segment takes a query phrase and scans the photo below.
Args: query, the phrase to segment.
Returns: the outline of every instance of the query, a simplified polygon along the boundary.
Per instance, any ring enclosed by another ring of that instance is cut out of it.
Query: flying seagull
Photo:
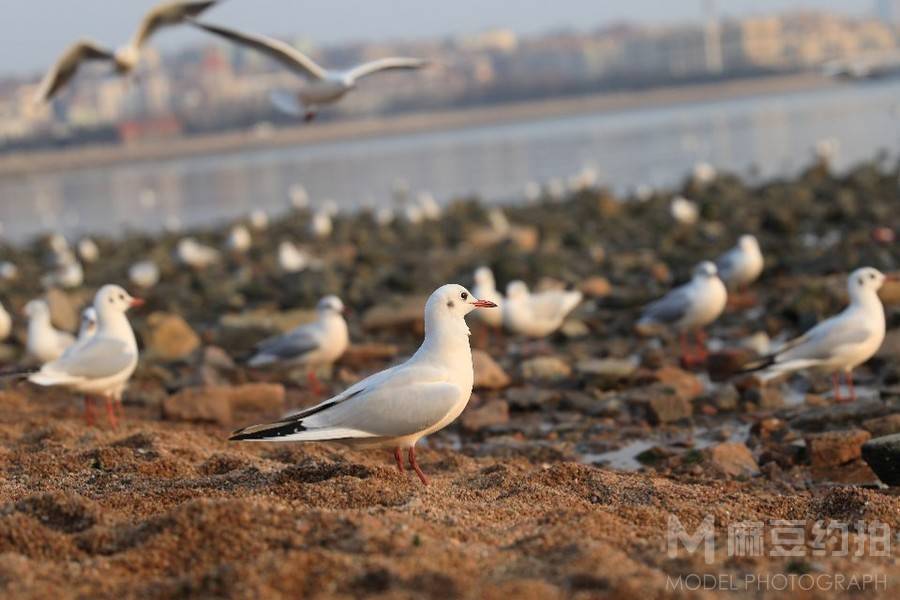
[[[221,0],[173,0],[158,4],[145,14],[137,30],[127,44],[115,50],[103,46],[92,39],[84,38],[68,47],[45,76],[36,95],[36,101],[45,102],[51,99],[74,77],[82,63],[89,61],[107,61],[112,63],[116,73],[120,75],[128,75],[134,70],[139,61],[142,49],[151,36],[161,28],[183,22],[185,19],[198,16]]]
[[[213,34],[264,53],[306,79],[307,83],[296,94],[282,91],[272,93],[272,101],[278,109],[293,115],[305,114],[305,120],[310,121],[315,117],[320,106],[335,103],[355,87],[358,80],[377,73],[392,70],[412,70],[421,68],[427,65],[428,61],[416,58],[393,57],[380,59],[362,64],[347,70],[328,70],[315,63],[312,59],[285,42],[264,36],[246,33],[219,26],[192,20],[192,24]]]

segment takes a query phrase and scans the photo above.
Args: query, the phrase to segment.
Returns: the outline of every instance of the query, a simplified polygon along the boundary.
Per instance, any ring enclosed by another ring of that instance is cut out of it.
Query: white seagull
[[[216,249],[198,242],[193,238],[187,237],[180,240],[175,249],[175,254],[178,261],[185,265],[195,269],[203,269],[211,265],[219,260],[219,253]]]
[[[494,275],[490,268],[485,266],[478,267],[474,274],[474,283],[473,292],[477,298],[492,301],[498,308],[498,310],[486,311],[480,311],[475,315],[488,325],[494,328],[498,328],[502,326],[503,322],[503,296],[501,292],[497,290]]]
[[[243,225],[235,225],[230,231],[226,242],[226,246],[232,253],[241,254],[247,252],[252,245],[252,237],[248,229]]]
[[[472,391],[474,376],[468,329],[464,317],[474,309],[495,307],[492,302],[474,298],[463,286],[448,284],[439,288],[429,297],[424,310],[425,339],[416,353],[406,362],[370,376],[324,402],[271,423],[247,427],[234,433],[230,440],[273,441],[334,441],[364,448],[393,448],[398,468],[403,471],[401,449],[408,449],[409,462],[423,483],[427,485],[428,480],[416,461],[415,444],[420,438],[443,428],[457,418],[468,402]]]
[[[95,296],[93,304],[97,317],[97,328],[95,333],[65,352],[57,359],[47,363],[37,372],[28,377],[30,382],[43,386],[62,386],[85,395],[85,410],[87,419],[92,420],[92,394],[105,397],[108,420],[113,427],[117,424],[113,409],[113,403],[121,393],[136,367],[138,360],[138,350],[134,334],[125,313],[129,308],[143,305],[143,300],[131,297],[123,288],[116,285],[104,285]]]
[[[160,3],[145,14],[137,30],[128,43],[115,51],[87,38],[83,38],[69,46],[46,74],[36,94],[36,101],[43,102],[50,100],[72,79],[84,61],[106,61],[112,63],[116,74],[128,75],[135,69],[140,59],[142,48],[152,35],[162,27],[178,24],[188,18],[195,17],[216,4],[220,0],[174,0]]]
[[[644,310],[642,316],[637,325],[641,329],[658,325],[670,326],[680,333],[683,362],[691,362],[687,349],[687,332],[694,331],[698,348],[697,361],[705,360],[706,352],[704,346],[702,328],[716,320],[722,313],[726,305],[727,295],[726,287],[718,276],[716,267],[711,261],[703,261],[695,267],[691,281],[672,290],[662,298],[648,305]]]
[[[326,70],[301,52],[285,42],[264,36],[247,33],[193,20],[194,25],[207,31],[236,43],[258,50],[284,65],[289,69],[305,78],[307,82],[297,93],[277,92],[272,95],[273,102],[280,110],[293,115],[305,114],[305,118],[308,122],[315,117],[319,107],[336,102],[356,87],[357,82],[362,78],[378,73],[391,70],[408,70],[421,68],[429,64],[425,60],[414,58],[390,57],[369,62],[345,71]]]
[[[86,237],[78,241],[77,248],[78,255],[83,262],[88,263],[96,262],[99,258],[100,254],[99,249],[95,242],[90,238]]]
[[[6,340],[9,336],[12,330],[12,318],[8,311],[5,308],[1,302],[0,305],[0,341]]]
[[[61,356],[65,350],[75,342],[75,338],[70,333],[55,329],[51,323],[50,308],[45,300],[35,299],[27,303],[23,309],[28,321],[26,349],[28,354],[42,364],[55,360]]]
[[[531,294],[524,282],[517,280],[508,283],[502,312],[503,324],[510,332],[533,338],[543,338],[553,333],[561,327],[566,317],[581,301],[583,297],[581,291],[549,290]]]
[[[310,266],[311,260],[310,256],[291,242],[287,240],[282,240],[279,245],[277,252],[277,261],[280,269],[286,273],[296,273],[304,270]]]
[[[841,401],[839,374],[844,373],[850,390],[851,401],[856,399],[851,370],[868,360],[878,351],[884,339],[886,326],[884,308],[877,293],[888,277],[872,267],[862,267],[851,273],[847,281],[850,303],[842,312],[820,323],[801,336],[786,343],[780,350],[747,366],[745,372],[756,372],[756,376],[764,383],[780,375],[803,369],[814,369],[830,372],[832,376],[836,400]]]
[[[316,368],[330,366],[342,356],[346,350],[349,342],[348,328],[344,317],[345,307],[341,300],[332,294],[321,299],[316,306],[317,320],[300,326],[282,335],[267,339],[258,345],[256,353],[247,361],[250,367],[259,367],[271,365],[301,365],[308,368],[308,376],[311,389],[317,394],[321,394],[321,387],[316,376]]]
[[[128,274],[129,280],[136,285],[142,288],[149,288],[154,286],[160,280],[160,272],[158,267],[154,261],[148,259],[136,262],[129,267]]]
[[[737,245],[716,259],[716,264],[720,279],[730,288],[740,288],[748,285],[757,279],[763,270],[764,260],[758,241],[754,235],[745,234],[740,237]]]

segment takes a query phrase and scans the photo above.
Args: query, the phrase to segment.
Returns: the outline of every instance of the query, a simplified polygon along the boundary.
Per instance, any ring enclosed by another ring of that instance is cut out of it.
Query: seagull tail
[[[275,90],[270,93],[269,97],[270,101],[275,108],[281,112],[293,117],[297,117],[301,115],[305,112],[303,106],[298,97],[295,93],[285,90]]]
[[[342,427],[329,427],[307,428],[301,420],[284,420],[271,423],[250,426],[234,431],[228,441],[288,442],[336,441],[374,437],[369,433],[354,429]]]
[[[16,368],[5,370],[0,370],[0,381],[7,380],[11,380],[27,378],[36,373],[40,370],[39,367],[26,367],[24,368]]]
[[[820,361],[809,359],[800,359],[790,360],[786,362],[778,362],[778,354],[772,354],[761,358],[746,364],[738,373],[747,374],[753,373],[758,379],[764,383],[781,375],[795,371],[818,366]]]

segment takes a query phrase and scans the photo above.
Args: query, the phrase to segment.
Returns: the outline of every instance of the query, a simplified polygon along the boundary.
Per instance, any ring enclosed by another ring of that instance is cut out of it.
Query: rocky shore
[[[889,333],[880,354],[857,371],[861,399],[853,404],[835,404],[825,375],[803,374],[764,389],[736,371],[772,340],[797,334],[844,306],[846,272],[865,264],[889,273],[900,269],[898,166],[875,160],[839,177],[819,162],[794,179],[753,185],[724,173],[707,182],[686,179],[682,188],[622,199],[595,187],[504,209],[508,228],[475,199],[453,202],[437,220],[381,226],[367,213],[338,216],[328,239],[311,238],[307,211],[298,211],[255,231],[249,252],[229,253],[204,270],[187,269],[172,258],[180,235],[96,239],[101,259],[85,266],[84,286],[48,294],[56,325],[74,330],[78,311],[101,283],[120,282],[148,301],[132,318],[142,349],[141,363],[124,400],[127,419],[117,428],[84,425],[79,398],[8,379],[0,395],[0,585],[6,597],[392,597],[678,597],[692,595],[694,574],[711,597],[726,581],[738,595],[839,596],[838,576],[857,579],[865,597],[897,597],[900,505],[890,457],[900,456],[900,417],[900,286],[883,288]],[[305,374],[247,369],[242,362],[259,339],[310,319],[317,298],[335,292],[349,305],[352,348],[323,382],[333,392],[408,355],[420,343],[422,302],[430,290],[447,281],[469,285],[476,266],[491,266],[500,284],[520,278],[539,287],[578,287],[587,298],[552,339],[532,343],[472,325],[477,390],[456,424],[428,438],[419,460],[434,482],[428,488],[397,472],[388,454],[320,445],[228,444],[228,430],[318,401],[306,387]],[[732,300],[726,314],[710,329],[710,360],[690,371],[678,364],[676,340],[637,336],[633,326],[642,306],[687,277],[695,263],[722,253],[743,233],[756,234],[767,260],[762,279]],[[17,264],[19,278],[0,283],[0,296],[17,321],[14,336],[0,347],[6,369],[23,361],[24,322],[17,311],[40,293],[48,255],[45,239],[26,247],[0,248],[0,259]],[[673,522],[693,533],[712,517],[716,552],[670,550]],[[298,243],[318,260],[302,273],[282,273],[275,256],[282,239]],[[765,545],[760,553],[735,553],[730,534],[747,523],[761,524]],[[128,267],[147,258],[160,265],[161,282],[144,291],[128,284]],[[797,523],[805,539],[793,555],[773,554],[772,543],[784,521]],[[700,219],[691,225],[674,222],[668,205],[679,193],[697,204]],[[849,524],[842,553],[839,536],[816,546],[816,522]],[[199,241],[224,249],[227,229],[190,232]],[[874,525],[889,527],[893,545],[877,547]],[[779,578],[818,587],[779,589]],[[724,577],[714,589],[702,575]]]

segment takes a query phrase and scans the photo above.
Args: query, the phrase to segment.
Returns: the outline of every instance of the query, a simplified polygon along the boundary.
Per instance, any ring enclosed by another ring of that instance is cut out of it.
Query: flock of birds
[[[136,31],[126,44],[114,50],[86,37],[70,45],[46,74],[36,94],[36,100],[41,103],[51,100],[70,82],[84,63],[101,61],[112,64],[113,73],[122,76],[133,75],[138,67],[143,50],[152,36],[162,29],[186,23],[239,45],[262,53],[281,64],[304,79],[304,85],[294,92],[280,90],[272,93],[271,98],[274,105],[282,111],[295,116],[304,115],[306,121],[312,120],[320,107],[337,102],[353,89],[361,79],[386,71],[419,69],[429,64],[425,59],[398,57],[382,58],[344,70],[326,69],[292,46],[276,39],[198,21],[197,17],[221,2],[221,0],[171,0],[156,5],[142,18]]]

